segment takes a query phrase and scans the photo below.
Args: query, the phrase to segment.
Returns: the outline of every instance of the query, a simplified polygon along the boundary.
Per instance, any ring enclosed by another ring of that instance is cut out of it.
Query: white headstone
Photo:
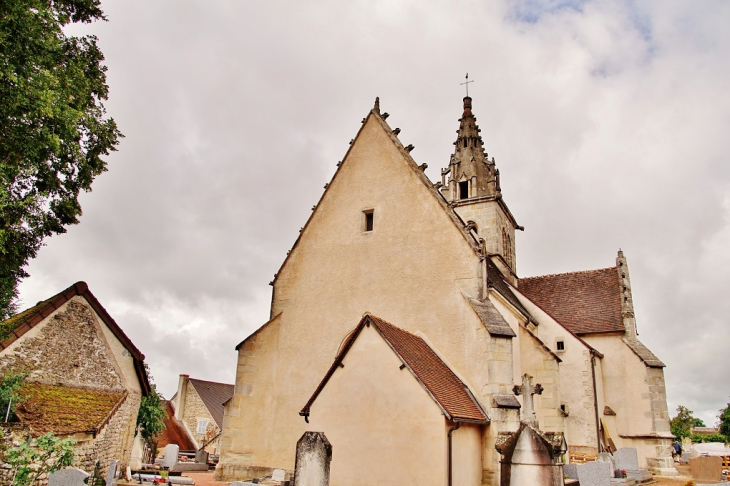
[[[120,461],[116,460],[112,460],[109,465],[106,483],[107,486],[111,486],[113,485],[116,478],[118,462]]]
[[[613,475],[609,464],[604,462],[589,462],[577,468],[578,479],[581,486],[611,486],[611,478]]]
[[[285,481],[285,471],[282,469],[274,469],[271,480],[275,481],[279,481],[280,482]]]
[[[178,461],[179,446],[176,444],[169,444],[165,446],[164,453],[164,458],[161,462],[161,466],[168,469],[174,466]]]
[[[295,467],[295,471],[294,486],[329,486],[330,465],[332,457],[332,447],[323,432],[305,432],[297,443]]]
[[[61,469],[53,472],[49,475],[48,482],[48,486],[85,486],[84,479],[88,478],[91,475],[80,469],[69,468],[67,469]]]
[[[633,448],[619,448],[614,454],[615,468],[628,471],[637,471],[639,470],[637,449]]]

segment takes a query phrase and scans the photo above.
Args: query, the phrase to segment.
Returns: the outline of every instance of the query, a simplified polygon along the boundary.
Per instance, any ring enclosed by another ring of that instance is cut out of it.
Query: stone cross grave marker
[[[173,467],[178,461],[179,446],[176,444],[169,444],[165,446],[164,453],[164,458],[161,463],[161,466],[168,469]]]
[[[90,476],[88,473],[80,469],[72,468],[65,469],[61,469],[53,472],[49,475],[48,482],[48,486],[85,486],[84,480]]]
[[[515,385],[513,389],[514,394],[517,395],[523,394],[522,421],[527,423],[535,428],[539,428],[533,401],[533,395],[535,394],[542,395],[543,388],[539,383],[532,387],[532,378],[529,374],[524,374],[523,377],[522,385]]]
[[[585,464],[577,467],[577,473],[579,482],[581,486],[611,486],[611,482],[612,472],[608,463],[602,462],[589,462]]]
[[[109,465],[106,483],[107,486],[111,486],[115,483],[114,482],[116,476],[118,463],[120,461],[116,460],[112,460]]]
[[[295,469],[294,486],[329,486],[330,465],[332,458],[332,446],[327,439],[323,432],[313,432],[309,431],[304,433],[297,443],[295,465]]]

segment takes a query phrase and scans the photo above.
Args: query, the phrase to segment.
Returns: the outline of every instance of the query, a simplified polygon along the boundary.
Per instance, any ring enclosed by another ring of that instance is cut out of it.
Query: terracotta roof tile
[[[157,438],[158,448],[162,448],[169,444],[177,444],[182,451],[190,451],[197,450],[192,440],[189,436],[181,422],[174,418],[174,409],[170,401],[164,401],[166,416],[164,420],[165,428],[158,434]]]
[[[367,325],[372,324],[438,404],[452,420],[485,423],[490,421],[469,389],[438,356],[423,339],[371,315],[366,315],[347,339],[331,367],[299,415],[308,415],[310,408],[362,330]]]
[[[621,291],[616,266],[604,269],[549,275],[519,279],[518,290],[567,329],[578,335],[611,332],[625,332],[621,308]]]
[[[19,404],[16,410],[16,414],[22,424],[30,430],[33,436],[39,436],[49,432],[59,435],[66,435],[83,432],[96,434],[108,421],[112,414],[123,402],[126,397],[125,393],[34,383],[25,383],[20,393],[27,398]]]
[[[220,429],[222,429],[224,412],[224,408],[223,403],[233,397],[235,385],[207,381],[189,378],[189,381],[194,387],[201,399],[204,403]]]

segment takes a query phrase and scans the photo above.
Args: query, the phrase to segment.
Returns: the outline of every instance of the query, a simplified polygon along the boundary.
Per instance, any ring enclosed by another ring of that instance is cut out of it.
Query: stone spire
[[[472,98],[468,96],[463,99],[464,109],[460,122],[457,139],[454,143],[455,150],[451,157],[449,166],[442,170],[442,191],[447,200],[457,200],[481,197],[495,197],[500,194],[499,181],[499,173],[495,166],[494,160],[490,161],[485,153],[482,140],[476,118],[472,112]]]

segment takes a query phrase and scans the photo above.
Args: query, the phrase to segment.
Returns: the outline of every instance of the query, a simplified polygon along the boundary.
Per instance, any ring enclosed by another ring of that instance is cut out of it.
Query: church
[[[323,431],[332,445],[331,484],[337,486],[368,484],[499,485],[500,455],[494,447],[500,436],[518,430],[524,398],[513,391],[527,373],[543,392],[534,396],[534,409],[541,431],[563,434],[568,447],[564,461],[588,461],[600,452],[623,447],[637,448],[640,465],[657,474],[675,474],[662,362],[638,340],[627,260],[620,250],[607,268],[525,278],[517,276],[515,232],[523,229],[509,209],[500,189],[500,172],[487,155],[470,99],[466,96],[453,154],[435,184],[409,154],[413,147],[403,145],[376,101],[274,279],[270,319],[239,344],[234,395],[225,405],[220,459],[215,479],[228,481],[261,477],[275,468],[294,469],[296,443],[305,431]]]

